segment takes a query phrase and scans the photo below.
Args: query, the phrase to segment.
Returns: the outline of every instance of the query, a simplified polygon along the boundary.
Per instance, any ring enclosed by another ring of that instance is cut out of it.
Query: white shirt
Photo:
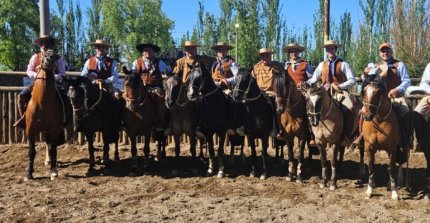
[[[343,90],[345,90],[353,86],[356,82],[355,78],[350,67],[348,63],[344,62],[341,62],[341,71],[346,75],[346,79],[348,79],[344,82],[339,84],[339,88]],[[318,66],[314,72],[313,76],[306,82],[309,84],[313,84],[322,79],[321,78],[323,63],[325,62],[321,62]],[[331,73],[334,73],[334,65],[338,58],[336,58],[333,62],[329,64],[330,66]]]

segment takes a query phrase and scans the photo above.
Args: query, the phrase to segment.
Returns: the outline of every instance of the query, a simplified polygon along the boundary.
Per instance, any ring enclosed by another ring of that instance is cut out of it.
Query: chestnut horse
[[[396,200],[400,199],[397,190],[396,181],[394,175],[397,152],[400,141],[400,129],[398,117],[393,110],[393,106],[389,98],[384,82],[379,78],[375,78],[374,80],[367,83],[361,93],[363,103],[362,114],[364,118],[363,127],[364,149],[366,154],[369,173],[369,178],[368,187],[365,195],[370,198],[373,194],[373,188],[375,184],[374,176],[375,174],[374,170],[375,154],[377,150],[383,150],[387,152],[389,159],[388,173],[390,181],[390,185],[392,193],[392,199]]]
[[[309,130],[309,124],[306,112],[306,103],[305,99],[297,88],[297,87],[290,77],[282,74],[276,74],[274,78],[274,90],[276,94],[276,103],[277,111],[281,116],[281,124],[285,131],[287,138],[288,155],[289,163],[287,180],[290,181],[297,177],[297,182],[303,182],[302,172],[303,174],[304,156],[304,151],[306,143],[309,142],[311,134]],[[297,137],[299,145],[299,155],[297,169],[294,162],[294,139]],[[311,159],[312,157],[312,152],[308,152]]]
[[[28,171],[25,180],[33,179],[34,165],[34,161],[36,153],[35,146],[36,137],[40,132],[44,133],[47,145],[49,145],[49,156],[51,160],[50,164],[51,180],[53,180],[58,177],[57,166],[57,146],[64,143],[64,133],[62,128],[63,118],[63,106],[58,98],[54,74],[56,62],[60,57],[51,50],[48,50],[44,55],[40,67],[37,72],[34,82],[34,86],[32,91],[32,95],[25,113],[25,134],[28,139],[29,145],[28,158],[29,156]]]
[[[327,170],[326,166],[327,160],[327,147],[332,146],[332,163],[331,161],[332,172],[330,190],[334,191],[337,187],[337,170],[342,164],[345,149],[341,144],[343,133],[344,124],[343,114],[341,108],[334,99],[330,96],[325,87],[320,85],[319,83],[314,84],[307,89],[306,97],[307,105],[307,113],[315,138],[316,144],[319,150],[322,169],[322,182],[319,188],[323,188],[327,186]]]
[[[118,160],[118,145],[120,125],[121,107],[120,101],[115,98],[108,92],[101,85],[97,86],[90,81],[92,80],[80,76],[73,80],[69,80],[70,86],[67,94],[71,101],[74,114],[74,123],[75,131],[83,132],[88,142],[89,162],[89,167],[86,175],[91,176],[96,174],[95,168],[94,145],[93,146],[95,132],[102,132],[103,142],[103,158],[102,162],[105,166],[103,170],[103,174],[110,174],[109,143],[115,143],[115,159]]]

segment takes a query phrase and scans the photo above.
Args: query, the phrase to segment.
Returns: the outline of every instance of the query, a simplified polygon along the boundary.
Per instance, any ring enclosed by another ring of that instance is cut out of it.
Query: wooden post
[[[40,35],[49,35],[50,33],[50,17],[49,4],[49,0],[41,0],[39,1],[40,5],[39,7],[40,11]]]
[[[329,40],[330,36],[330,0],[325,0],[324,5],[324,42],[328,40]]]
[[[0,93],[0,103],[1,107],[0,112],[0,123],[2,123],[2,127],[0,129],[0,143],[2,144],[6,143],[5,142],[3,137],[5,133],[4,129],[5,125],[3,121],[5,119],[2,117],[6,114],[4,114],[5,108],[3,96],[5,94],[2,90]]]

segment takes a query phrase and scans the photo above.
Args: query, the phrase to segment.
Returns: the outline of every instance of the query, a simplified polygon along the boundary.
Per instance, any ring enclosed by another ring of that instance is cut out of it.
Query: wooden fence
[[[25,143],[27,140],[23,134],[23,131],[12,126],[19,117],[19,113],[16,104],[15,105],[17,94],[24,89],[22,86],[22,78],[26,76],[26,72],[8,72],[0,71],[1,79],[6,76],[14,84],[20,84],[21,86],[0,86],[0,103],[1,107],[0,111],[1,123],[2,125],[0,131],[0,144]],[[73,141],[82,144],[85,142],[84,136],[80,133],[74,133],[71,128],[65,130],[67,141]],[[422,96],[418,95],[408,96],[412,107],[415,107],[417,103]],[[120,134],[120,144],[128,144],[128,138],[125,132],[123,130]],[[68,72],[67,77],[79,76],[80,72]],[[95,142],[101,142],[101,137],[100,133],[96,133]],[[418,84],[420,80],[418,77],[411,80],[413,85]],[[189,139],[185,136],[181,137],[184,143],[188,143]],[[350,91],[356,95],[357,89],[357,85]],[[138,141],[140,143],[144,142],[144,138],[139,136]],[[173,141],[172,137],[168,137],[168,144]],[[43,136],[41,133],[39,140],[43,141]],[[124,74],[120,74],[120,78],[124,78]],[[227,141],[225,145],[229,145]]]

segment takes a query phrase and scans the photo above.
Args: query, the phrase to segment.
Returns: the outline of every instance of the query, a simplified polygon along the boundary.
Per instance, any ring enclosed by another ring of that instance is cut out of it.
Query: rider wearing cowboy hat
[[[155,53],[159,52],[161,48],[156,45],[149,43],[144,43],[136,46],[137,50],[142,53],[142,57],[134,61],[132,65],[132,70],[140,75],[145,85],[153,92],[157,95],[155,102],[156,103],[158,118],[159,120],[156,129],[160,131],[164,130],[166,127],[166,111],[167,109],[164,102],[164,97],[163,86],[162,73],[170,73],[171,69],[160,59],[155,57]]]
[[[312,77],[312,69],[310,65],[307,61],[302,59],[300,56],[300,54],[305,48],[296,43],[290,43],[284,48],[283,49],[284,52],[288,53],[289,57],[289,62],[288,60],[285,64],[285,70],[297,86],[301,85],[302,83],[307,81],[308,79]]]
[[[103,82],[103,86],[112,94],[118,98],[118,90],[112,84],[119,79],[118,74],[117,68],[117,64],[115,60],[107,55],[108,54],[108,50],[111,46],[111,45],[102,40],[98,39],[96,41],[89,44],[95,48],[96,54],[95,56],[91,57],[85,62],[81,75],[88,78],[93,81],[93,83]]]
[[[344,121],[345,125],[342,145],[349,145],[357,128],[359,115],[358,114],[358,109],[355,105],[355,98],[348,93],[348,89],[354,85],[356,81],[348,63],[337,57],[337,51],[342,45],[333,40],[327,40],[323,46],[326,50],[328,60],[321,62],[316,69],[311,79],[306,82],[309,84],[313,84],[321,80],[326,89],[330,89],[329,93],[333,92],[333,97],[343,105],[342,110],[344,114]]]
[[[217,52],[217,57],[215,62],[213,62],[211,69],[212,77],[216,85],[226,89],[233,87],[235,84],[235,75],[238,69],[238,65],[235,62],[234,58],[227,55],[229,50],[233,49],[233,47],[223,42],[219,42],[211,48]]]
[[[29,78],[33,79],[36,77],[38,69],[42,61],[44,55],[48,50],[52,50],[56,47],[57,41],[55,38],[49,35],[42,35],[33,42],[39,47],[40,47],[40,51],[32,56],[27,67],[27,74]],[[26,88],[19,93],[17,97],[17,101],[19,113],[21,117],[17,121],[14,125],[18,127],[24,128],[25,122],[24,116],[27,105],[31,97],[31,93],[32,91],[33,85]],[[55,80],[60,83],[65,76],[65,62],[63,57],[61,57],[55,62],[57,63],[55,73]]]

